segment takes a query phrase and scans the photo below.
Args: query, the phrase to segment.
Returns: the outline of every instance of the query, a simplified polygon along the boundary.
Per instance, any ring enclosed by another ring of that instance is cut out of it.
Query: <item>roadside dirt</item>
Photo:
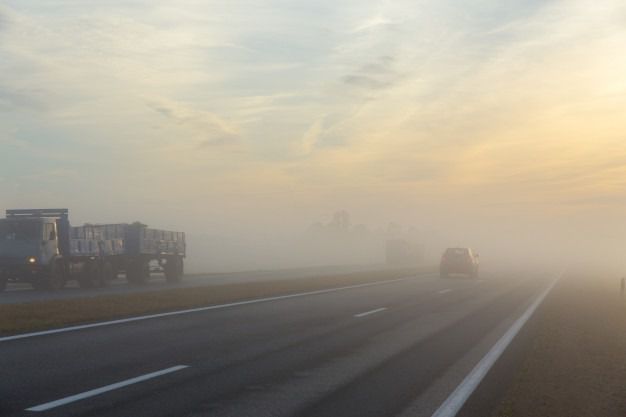
[[[501,417],[626,417],[626,296],[620,295],[620,276],[574,275],[564,277],[546,299],[535,317],[537,321],[528,352],[523,359],[523,363],[508,390],[492,416]]]

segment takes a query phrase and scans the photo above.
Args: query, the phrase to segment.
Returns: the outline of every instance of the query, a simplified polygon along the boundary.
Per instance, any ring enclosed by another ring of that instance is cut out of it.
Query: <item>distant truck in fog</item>
[[[423,253],[421,247],[410,242],[404,239],[398,239],[391,239],[386,242],[386,252],[385,256],[386,260],[386,264],[391,265],[407,266],[419,264],[423,261]]]
[[[183,260],[186,253],[185,233],[151,229],[140,223],[70,226],[67,209],[32,209],[26,210],[6,210],[6,218],[0,220],[0,291],[4,290],[8,282],[27,282],[37,289],[61,289],[69,280],[76,280],[82,288],[101,287],[124,272],[129,283],[144,284],[150,275],[150,262],[157,261],[169,282],[179,282],[184,272]]]

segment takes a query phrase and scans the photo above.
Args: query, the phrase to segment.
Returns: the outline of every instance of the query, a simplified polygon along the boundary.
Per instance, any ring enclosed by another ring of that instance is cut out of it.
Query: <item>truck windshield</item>
[[[8,221],[0,221],[0,240],[31,240],[42,239],[42,226],[40,222],[26,221]]]

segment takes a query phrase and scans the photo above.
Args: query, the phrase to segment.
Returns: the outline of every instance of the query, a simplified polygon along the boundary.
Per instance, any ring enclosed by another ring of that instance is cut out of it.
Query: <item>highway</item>
[[[338,417],[432,416],[488,352],[549,287],[554,273],[484,273],[479,281],[461,278],[440,279],[431,273],[319,292],[269,298],[249,303],[235,303],[205,310],[18,339],[0,338],[0,416],[27,415],[64,416],[257,416]]]
[[[342,274],[383,269],[384,265],[341,265],[337,266],[331,266],[269,270],[210,273],[185,275],[181,282],[175,283],[168,283],[162,273],[153,273],[150,279],[143,285],[129,285],[123,274],[104,288],[83,289],[74,281],[70,281],[62,291],[34,291],[29,283],[10,283],[5,292],[0,293],[0,304],[9,304],[53,300],[92,297],[103,295],[112,295],[166,290],[177,288],[182,288],[254,282],[273,280],[284,280],[303,279],[334,274]]]

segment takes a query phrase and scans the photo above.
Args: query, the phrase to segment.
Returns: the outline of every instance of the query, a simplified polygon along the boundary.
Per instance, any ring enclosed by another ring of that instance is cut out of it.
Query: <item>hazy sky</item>
[[[575,234],[595,232],[596,236],[622,240],[626,231],[626,4],[623,0],[565,1],[492,0],[372,1],[44,1],[14,0],[0,6],[0,207],[70,206],[80,221],[121,221],[141,219],[151,224],[204,231],[228,231],[254,224],[304,226],[339,209],[349,210],[357,221],[383,224],[390,220],[440,228],[468,219],[485,230],[515,233],[529,229]]]

